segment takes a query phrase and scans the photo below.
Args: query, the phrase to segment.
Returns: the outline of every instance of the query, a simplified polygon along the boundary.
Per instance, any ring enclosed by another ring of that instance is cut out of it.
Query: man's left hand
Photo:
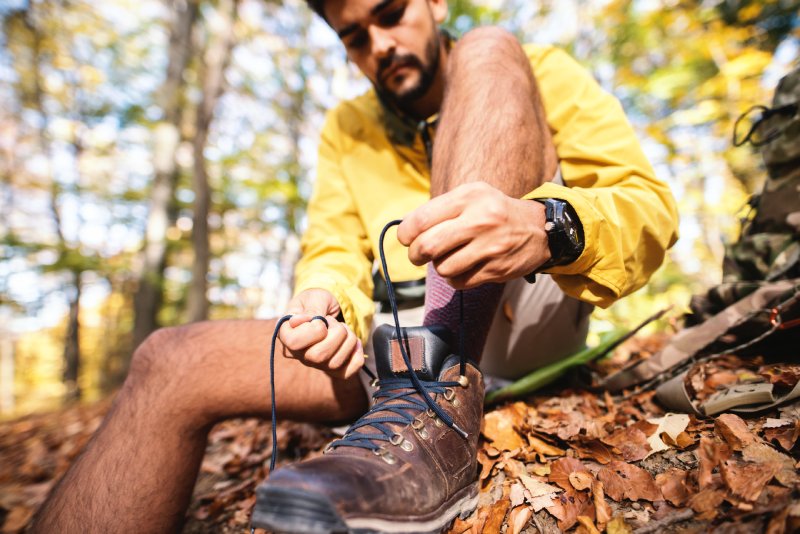
[[[527,275],[551,257],[544,227],[545,221],[544,206],[538,202],[512,198],[483,181],[461,185],[446,193],[432,199],[406,216],[398,228],[397,236],[400,242],[409,247],[409,260],[417,266],[432,262],[436,271],[456,289],[467,289],[487,283],[502,282]]]

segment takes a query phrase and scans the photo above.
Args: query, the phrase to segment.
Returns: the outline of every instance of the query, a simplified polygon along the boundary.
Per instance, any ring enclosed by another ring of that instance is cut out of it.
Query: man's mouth
[[[391,66],[383,73],[382,80],[385,83],[389,81],[393,77],[397,74],[404,69],[411,67],[410,63],[406,62],[400,62]]]

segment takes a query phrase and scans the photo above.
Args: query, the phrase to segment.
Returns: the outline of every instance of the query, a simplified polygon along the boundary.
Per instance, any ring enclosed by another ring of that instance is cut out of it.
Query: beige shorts
[[[549,275],[539,274],[534,284],[530,284],[523,279],[514,280],[507,283],[498,309],[494,315],[480,365],[487,381],[487,386],[492,389],[502,386],[521,377],[534,370],[570,355],[584,347],[589,325],[589,318],[594,306],[565,295]],[[425,309],[421,306],[399,311],[400,326],[417,326],[422,324]],[[394,324],[391,311],[377,314],[373,318],[372,331],[382,324]],[[366,363],[374,372],[374,353],[371,334],[365,351],[370,355]],[[371,395],[373,388],[369,386],[367,378],[364,382],[367,393]]]

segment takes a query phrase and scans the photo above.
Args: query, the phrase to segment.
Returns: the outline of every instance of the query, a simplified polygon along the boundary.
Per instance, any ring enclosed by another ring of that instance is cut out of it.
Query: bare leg
[[[557,168],[557,156],[540,98],[539,91],[528,60],[517,40],[506,31],[496,28],[480,28],[467,33],[454,47],[448,60],[447,85],[434,147],[432,164],[431,195],[438,196],[462,184],[478,181],[486,182],[510,196],[519,198],[554,176]],[[504,284],[487,284],[465,291],[463,295],[467,355],[478,362],[504,288]],[[460,326],[460,313],[455,291],[430,265],[428,269],[427,282],[425,324],[443,324],[456,333]]]
[[[268,362],[269,345],[275,321],[211,321],[161,330],[152,335],[135,353],[129,375],[111,411],[90,443],[45,503],[34,521],[31,532],[88,533],[174,532],[180,528],[204,452],[208,430],[218,420],[245,415],[265,415],[270,412]],[[367,408],[359,380],[335,381],[322,372],[278,356],[276,360],[276,390],[279,417],[310,421],[340,421],[354,418]]]
[[[510,34],[499,28],[487,27],[468,32],[454,47],[448,60],[447,83],[433,155],[432,170],[432,196],[437,196],[461,184],[477,181],[487,182],[510,196],[519,198],[554,176],[557,166],[557,156],[540,98],[539,90],[531,70],[530,63],[517,40]]]

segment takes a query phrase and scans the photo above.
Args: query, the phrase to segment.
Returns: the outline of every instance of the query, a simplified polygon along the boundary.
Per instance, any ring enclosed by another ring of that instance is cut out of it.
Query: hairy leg
[[[269,344],[276,322],[251,320],[208,322],[161,330],[151,335],[135,353],[129,375],[110,412],[94,437],[37,514],[30,532],[90,533],[175,532],[180,528],[204,452],[208,430],[217,421],[237,416],[270,414],[270,398],[268,366]],[[341,421],[354,418],[366,409],[366,400],[357,378],[346,381],[335,381],[321,371],[307,367],[294,360],[276,356],[276,392],[278,411],[280,418],[310,421]]]
[[[557,157],[537,86],[527,57],[515,38],[503,30],[496,28],[479,28],[465,35],[450,52],[447,69],[447,83],[432,159],[431,196],[438,196],[462,184],[478,181],[486,182],[510,196],[519,198],[554,176],[557,168]],[[479,361],[494,314],[502,295],[504,284],[486,284],[463,292],[466,351],[470,358]],[[430,265],[428,269],[425,324],[443,324],[457,333],[461,320],[459,306],[455,291]]]
[[[510,196],[519,198],[553,177],[557,168],[557,157],[537,86],[528,59],[515,37],[500,28],[487,27],[470,31],[452,48],[447,67],[447,83],[433,153],[431,195],[437,196],[461,184],[478,181],[486,182]]]

